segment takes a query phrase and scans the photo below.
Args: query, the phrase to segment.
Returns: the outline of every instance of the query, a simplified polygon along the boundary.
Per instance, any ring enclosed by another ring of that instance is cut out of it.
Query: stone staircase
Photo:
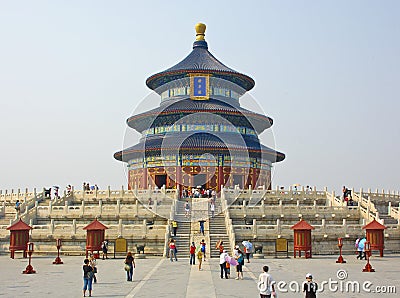
[[[375,204],[375,206],[377,210],[379,213],[379,218],[384,220],[384,225],[389,224],[397,224],[397,219],[394,218],[388,214],[388,204]]]
[[[225,224],[225,218],[223,213],[216,212],[216,214],[212,219],[210,214],[209,222],[210,240],[210,252],[211,258],[215,258],[219,257],[219,250],[214,247],[219,240],[223,241],[223,245],[225,250],[229,253],[231,253],[231,249],[227,232]],[[216,202],[216,211],[221,211],[220,203]]]
[[[178,222],[178,227],[176,236],[172,237],[175,241],[177,249],[177,257],[185,257],[189,256],[189,250],[191,238],[191,222],[189,217],[185,217],[184,205],[185,200],[178,200],[175,214],[174,215],[174,220]]]

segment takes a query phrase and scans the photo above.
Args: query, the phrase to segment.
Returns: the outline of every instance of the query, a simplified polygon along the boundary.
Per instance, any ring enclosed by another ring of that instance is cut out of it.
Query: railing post
[[[158,199],[156,198],[153,203],[154,204],[153,209],[153,211],[156,215],[157,213],[158,203]]]
[[[50,234],[53,235],[54,233],[55,226],[54,225],[54,219],[51,219],[50,224]]]
[[[276,220],[276,232],[279,236],[281,233],[281,222],[279,218]]]
[[[67,215],[68,213],[68,201],[65,201],[64,204],[64,214]]]
[[[107,195],[109,199],[111,196],[111,189],[109,185],[107,188]]]
[[[85,212],[84,208],[85,210],[85,201],[82,201],[81,204],[81,215],[84,216]]]
[[[120,213],[120,199],[118,199],[117,202],[117,206],[116,207],[117,209],[116,212],[118,216]]]
[[[389,201],[388,204],[388,215],[391,216],[391,209],[392,205],[391,207],[391,201]]]
[[[253,231],[253,237],[254,235],[257,236],[257,220],[255,219],[253,219],[252,227]]]
[[[124,187],[122,184],[121,189],[121,196],[123,199],[124,195]]]
[[[103,204],[102,199],[100,199],[98,205],[99,203],[99,212],[100,218],[102,215],[102,211],[104,210],[102,210],[103,208]]]
[[[72,222],[72,235],[76,235],[76,219],[73,219]]]
[[[122,236],[123,229],[122,228],[122,219],[119,219],[118,224],[118,236]]]
[[[145,236],[147,232],[146,219],[144,219],[142,225],[142,232],[143,236]]]

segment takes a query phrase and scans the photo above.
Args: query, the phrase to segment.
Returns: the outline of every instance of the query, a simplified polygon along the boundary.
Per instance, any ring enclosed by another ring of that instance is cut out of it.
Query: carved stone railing
[[[226,229],[229,239],[230,246],[232,250],[232,254],[234,248],[236,244],[236,240],[234,228],[232,222],[229,211],[229,205],[228,207],[227,201],[225,197],[225,190],[222,186],[221,189],[221,205],[222,211],[224,214],[225,223]]]

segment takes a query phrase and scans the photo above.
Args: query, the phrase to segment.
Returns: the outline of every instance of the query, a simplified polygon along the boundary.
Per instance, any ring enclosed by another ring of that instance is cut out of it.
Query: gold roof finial
[[[205,39],[205,35],[206,25],[202,23],[198,23],[195,25],[196,35],[196,41],[204,41]]]

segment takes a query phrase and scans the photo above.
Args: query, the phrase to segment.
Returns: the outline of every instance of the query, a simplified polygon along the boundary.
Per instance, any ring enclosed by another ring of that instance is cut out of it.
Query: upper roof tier
[[[150,76],[145,82],[150,89],[155,90],[164,85],[172,81],[185,77],[191,73],[205,73],[210,74],[214,77],[220,78],[235,83],[247,91],[251,90],[255,84],[254,80],[250,77],[244,74],[242,74],[226,66],[217,59],[209,52],[207,43],[204,39],[204,34],[206,27],[204,24],[199,23],[195,25],[196,33],[196,40],[193,44],[193,50],[186,58],[174,66],[166,70]]]

